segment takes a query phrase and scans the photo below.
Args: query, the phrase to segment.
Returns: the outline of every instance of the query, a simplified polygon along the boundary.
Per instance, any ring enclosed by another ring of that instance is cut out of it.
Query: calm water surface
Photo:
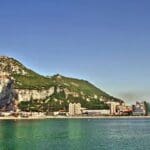
[[[51,120],[17,121],[0,121],[0,150],[150,150],[150,119],[72,119],[68,120],[66,119],[49,119]]]

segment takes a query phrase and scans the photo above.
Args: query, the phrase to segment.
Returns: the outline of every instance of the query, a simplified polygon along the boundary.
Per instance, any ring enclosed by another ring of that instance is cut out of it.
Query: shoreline
[[[55,119],[150,119],[150,116],[43,116],[37,117],[33,116],[29,117],[17,117],[10,116],[6,117],[0,117],[0,121],[3,120],[16,120],[14,121],[19,120],[40,120]]]

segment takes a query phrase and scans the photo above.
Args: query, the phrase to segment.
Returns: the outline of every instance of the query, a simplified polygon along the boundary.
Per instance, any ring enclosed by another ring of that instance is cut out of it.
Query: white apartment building
[[[81,109],[81,104],[79,103],[70,103],[69,106],[69,115],[74,116],[74,115],[78,115],[82,114]]]

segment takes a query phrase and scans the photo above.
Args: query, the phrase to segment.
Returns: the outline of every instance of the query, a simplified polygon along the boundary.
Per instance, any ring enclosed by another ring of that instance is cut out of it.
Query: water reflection
[[[82,129],[80,128],[82,128],[81,121],[77,120],[68,120],[68,129],[69,133],[68,131],[69,135],[69,139],[72,140],[77,140],[81,138],[82,134],[80,133],[82,133]]]
[[[85,132],[83,125],[84,127],[83,122],[84,121],[80,120],[76,119],[78,120],[68,120],[68,135],[69,143],[68,147],[69,145],[68,149],[75,150],[79,150],[77,149],[81,150],[84,149],[85,145],[85,143],[81,141],[85,140],[84,139],[84,132],[85,134],[84,130]]]
[[[26,149],[33,150],[82,150],[87,149],[85,150],[113,149],[117,150],[124,149],[126,150],[149,149],[150,133],[149,135],[150,127],[150,119],[145,120],[131,119],[133,120],[127,119],[128,120],[120,119],[93,119],[89,120],[79,119],[69,119],[71,120],[63,119],[58,120],[54,120],[20,121],[0,121],[0,150],[28,150]]]
[[[33,128],[36,126],[36,122],[33,123],[28,121],[1,121],[0,124],[0,149],[9,150],[21,150],[22,148],[26,149],[30,149],[32,145],[32,143],[35,139],[34,137],[36,137],[36,132],[37,130]],[[35,144],[34,146],[36,146],[36,141]],[[31,141],[32,138],[32,142]]]
[[[17,150],[18,148],[17,149],[16,134],[16,125],[14,121],[1,121],[0,124],[0,143],[1,149],[12,150]]]

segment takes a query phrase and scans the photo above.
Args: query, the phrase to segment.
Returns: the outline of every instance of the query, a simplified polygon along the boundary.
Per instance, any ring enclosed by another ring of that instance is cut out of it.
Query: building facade
[[[69,115],[72,116],[77,115],[81,115],[82,114],[81,109],[81,104],[79,103],[70,103],[69,106]]]
[[[83,110],[83,114],[86,114],[90,116],[97,116],[106,115],[110,115],[110,110],[108,109],[104,110]]]
[[[113,115],[117,115],[118,114],[118,110],[117,107],[121,105],[120,104],[119,102],[108,102],[106,103],[110,105],[110,114]]]
[[[139,116],[144,115],[142,116],[146,115],[146,107],[144,102],[139,103],[141,102],[136,102],[136,104],[132,106],[133,112],[134,117],[135,116]]]
[[[129,106],[124,103],[121,105],[117,106],[117,111],[118,115],[132,115],[132,106]]]

